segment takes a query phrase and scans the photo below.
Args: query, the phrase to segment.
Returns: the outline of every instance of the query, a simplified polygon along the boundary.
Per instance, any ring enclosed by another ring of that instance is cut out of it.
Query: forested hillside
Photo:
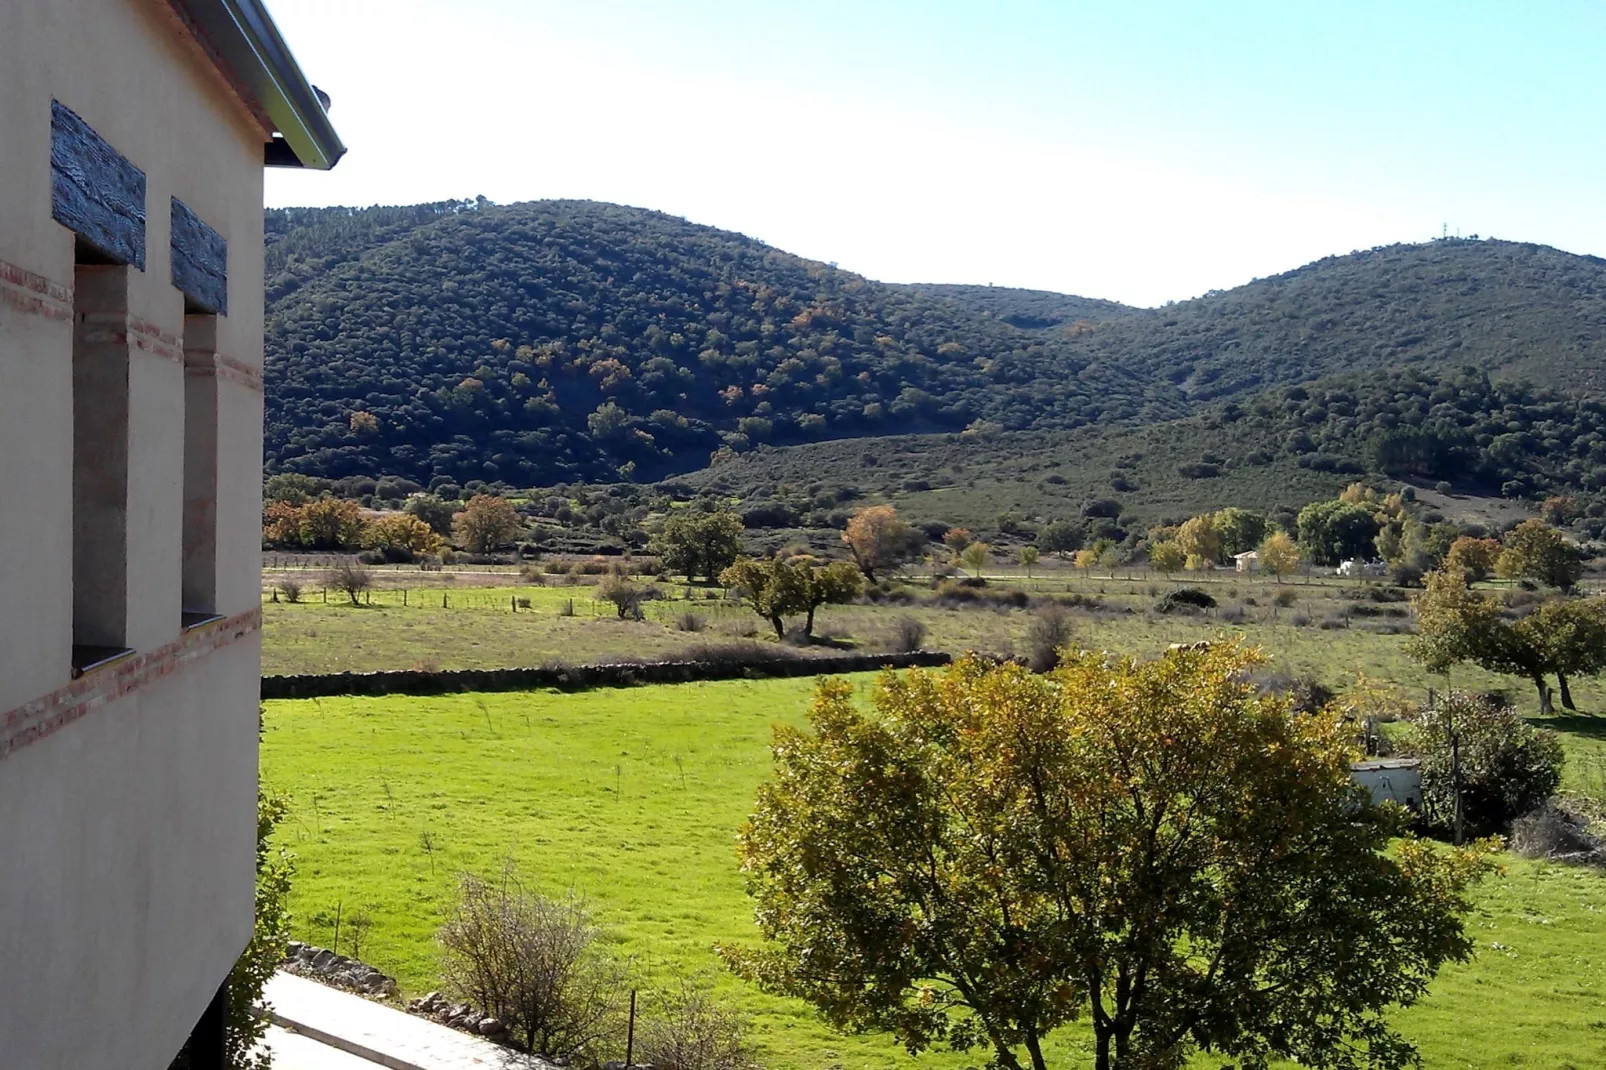
[[[571,480],[649,479],[689,471],[760,446],[968,430],[974,440],[1013,430],[1054,435],[1088,425],[1152,426],[1233,399],[1243,405],[1267,387],[1364,372],[1350,389],[1367,392],[1367,379],[1409,368],[1422,375],[1405,393],[1435,407],[1436,378],[1469,365],[1499,381],[1522,379],[1572,391],[1606,391],[1606,262],[1533,245],[1471,240],[1391,247],[1326,259],[1280,276],[1150,311],[1065,295],[988,286],[884,285],[727,233],[654,212],[590,202],[538,202],[497,207],[483,200],[391,208],[269,211],[267,467],[324,476],[381,475],[542,485]],[[1284,449],[1294,430],[1250,407],[1257,449],[1337,472],[1372,466],[1393,447],[1373,446],[1374,426],[1361,435],[1342,404],[1301,410],[1311,450]],[[1435,468],[1470,449],[1460,437],[1446,445],[1395,444]],[[1574,408],[1570,429],[1596,419],[1576,396],[1546,402]],[[1499,473],[1482,461],[1446,478],[1489,480]],[[1465,433],[1556,441],[1556,435],[1517,429]],[[1533,484],[1572,479],[1547,469]]]

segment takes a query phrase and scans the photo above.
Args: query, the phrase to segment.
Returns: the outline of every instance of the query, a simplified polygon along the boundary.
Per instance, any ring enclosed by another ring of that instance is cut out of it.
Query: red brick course
[[[0,260],[0,301],[27,313],[37,314],[46,318],[65,321],[70,320],[72,315],[72,292],[71,288],[12,264]]]
[[[16,751],[45,738],[82,717],[124,697],[194,661],[254,633],[260,628],[261,610],[257,608],[227,619],[217,621],[184,633],[180,638],[154,651],[133,655],[89,672],[67,686],[0,715],[0,762]]]

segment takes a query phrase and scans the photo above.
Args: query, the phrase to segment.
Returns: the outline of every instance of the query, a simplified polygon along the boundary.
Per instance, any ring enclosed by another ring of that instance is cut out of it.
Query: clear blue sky
[[[1329,253],[1436,236],[1441,227],[1606,255],[1606,5],[1595,1],[1523,3],[1110,3],[642,2],[588,0],[268,0],[301,65],[334,97],[333,118],[352,151],[332,174],[271,173],[269,205],[407,203],[483,194],[498,202],[557,197],[593,198],[664,210],[888,281],[947,281],[1035,287],[1152,305],[1282,271]]]

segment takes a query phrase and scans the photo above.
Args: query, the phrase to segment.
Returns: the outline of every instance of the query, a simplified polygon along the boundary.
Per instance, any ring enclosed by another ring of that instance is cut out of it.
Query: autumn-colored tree
[[[956,558],[971,542],[973,537],[971,530],[961,527],[951,527],[943,535],[942,540]]]
[[[284,548],[300,548],[301,505],[288,500],[269,500],[263,508],[263,541],[266,546]]]
[[[876,573],[892,570],[917,551],[925,537],[898,517],[895,508],[889,505],[875,505],[860,509],[850,518],[841,537],[867,581],[875,583]]]
[[[1091,548],[1085,548],[1076,551],[1073,560],[1074,567],[1085,572],[1089,570],[1098,563],[1100,555],[1098,550]]]
[[[1038,563],[1040,559],[1040,554],[1036,546],[1029,545],[1024,547],[1019,551],[1018,558],[1019,562],[1026,571],[1028,580],[1032,577],[1032,570]]]
[[[740,516],[728,509],[705,511],[695,509],[674,510],[665,520],[653,540],[652,547],[666,569],[684,574],[690,580],[700,576],[710,583],[738,559],[742,549],[741,539],[744,527]]]
[[[722,572],[720,580],[724,585],[744,591],[755,612],[771,624],[778,640],[785,637],[785,618],[802,613],[805,617],[803,636],[811,638],[816,610],[822,605],[844,603],[856,597],[862,589],[862,580],[856,567],[846,562],[834,562],[821,566],[808,556],[794,557],[741,558]]]
[[[1540,508],[1541,516],[1545,522],[1554,525],[1566,524],[1580,515],[1576,500],[1570,496],[1556,495],[1545,499]]]
[[[1176,541],[1164,541],[1154,544],[1149,551],[1149,561],[1154,568],[1169,578],[1184,566],[1187,555]]]
[[[1293,573],[1297,569],[1300,558],[1298,549],[1293,539],[1287,534],[1281,531],[1274,531],[1265,538],[1258,550],[1261,569],[1274,575],[1279,583],[1285,575]]]
[[[1504,578],[1525,578],[1569,593],[1582,574],[1582,565],[1575,549],[1564,541],[1559,531],[1536,517],[1523,522],[1509,532],[1503,541],[1503,549],[1496,563],[1497,572]]]
[[[523,528],[523,522],[512,504],[502,497],[480,494],[470,499],[462,511],[456,514],[453,523],[453,531],[458,544],[470,553],[490,553],[511,543]]]
[[[363,536],[363,545],[368,548],[409,557],[419,555],[432,555],[441,552],[442,540],[423,520],[411,515],[401,513],[382,516],[369,524]]]
[[[299,512],[299,531],[300,545],[308,550],[330,551],[354,548],[360,544],[365,527],[358,502],[326,496],[301,506]]]
[[[1190,569],[1205,569],[1219,560],[1222,552],[1222,539],[1212,516],[1202,515],[1191,518],[1179,527],[1175,541],[1183,551]]]
[[[1469,582],[1483,581],[1493,570],[1501,552],[1501,546],[1498,540],[1490,538],[1477,538],[1470,536],[1460,536],[1451,543],[1444,560],[1444,569],[1449,570],[1459,570],[1465,574]]]
[[[959,554],[960,563],[966,568],[970,570],[973,576],[979,579],[991,558],[991,550],[987,543],[980,541],[968,543]]]
[[[1374,807],[1350,779],[1349,729],[1337,714],[1296,715],[1283,699],[1259,693],[1250,676],[1260,659],[1237,643],[1212,643],[1145,661],[1074,650],[1048,675],[967,658],[941,673],[883,674],[866,708],[844,680],[820,682],[808,729],[775,728],[774,771],[739,839],[743,867],[765,948],[721,950],[728,964],[769,991],[805,999],[839,1029],[888,1031],[912,1053],[943,1044],[961,1051],[983,1049],[1000,1070],[1047,1070],[1044,1041],[1073,1018],[1089,1023],[1097,1070],[1181,1067],[1195,1050],[1251,1067],[1286,1058],[1310,1066],[1389,1070],[1414,1064],[1416,1052],[1388,1023],[1391,1009],[1418,1001],[1443,963],[1467,960],[1474,946],[1463,927],[1468,888],[1489,869],[1492,844],[1442,851],[1406,837],[1400,810]]]

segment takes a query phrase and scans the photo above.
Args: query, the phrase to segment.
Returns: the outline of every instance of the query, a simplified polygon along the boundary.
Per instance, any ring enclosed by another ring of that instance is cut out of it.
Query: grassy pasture
[[[510,855],[527,881],[548,891],[579,890],[649,975],[670,965],[714,969],[713,943],[753,939],[750,909],[734,864],[733,835],[768,767],[767,740],[772,723],[800,721],[808,705],[809,681],[737,681],[588,692],[305,700],[268,703],[263,779],[291,793],[295,807],[281,834],[301,865],[292,899],[298,937],[328,944],[335,910],[372,917],[361,954],[398,975],[408,995],[434,985],[433,935],[457,871],[493,871]],[[1469,925],[1480,949],[1474,963],[1441,974],[1428,1001],[1402,1014],[1401,1024],[1423,1048],[1427,1067],[1606,1067],[1606,877],[1512,858],[1504,876],[1485,885]],[[840,1037],[817,1023],[806,1009],[723,977],[719,984],[753,1012],[767,1065],[776,1068],[960,1067],[975,1061],[944,1054],[911,1060],[881,1037]],[[1074,1027],[1056,1039],[1057,1066],[1086,1065],[1088,1050]],[[1601,733],[1568,732],[1569,749],[1601,752]]]

